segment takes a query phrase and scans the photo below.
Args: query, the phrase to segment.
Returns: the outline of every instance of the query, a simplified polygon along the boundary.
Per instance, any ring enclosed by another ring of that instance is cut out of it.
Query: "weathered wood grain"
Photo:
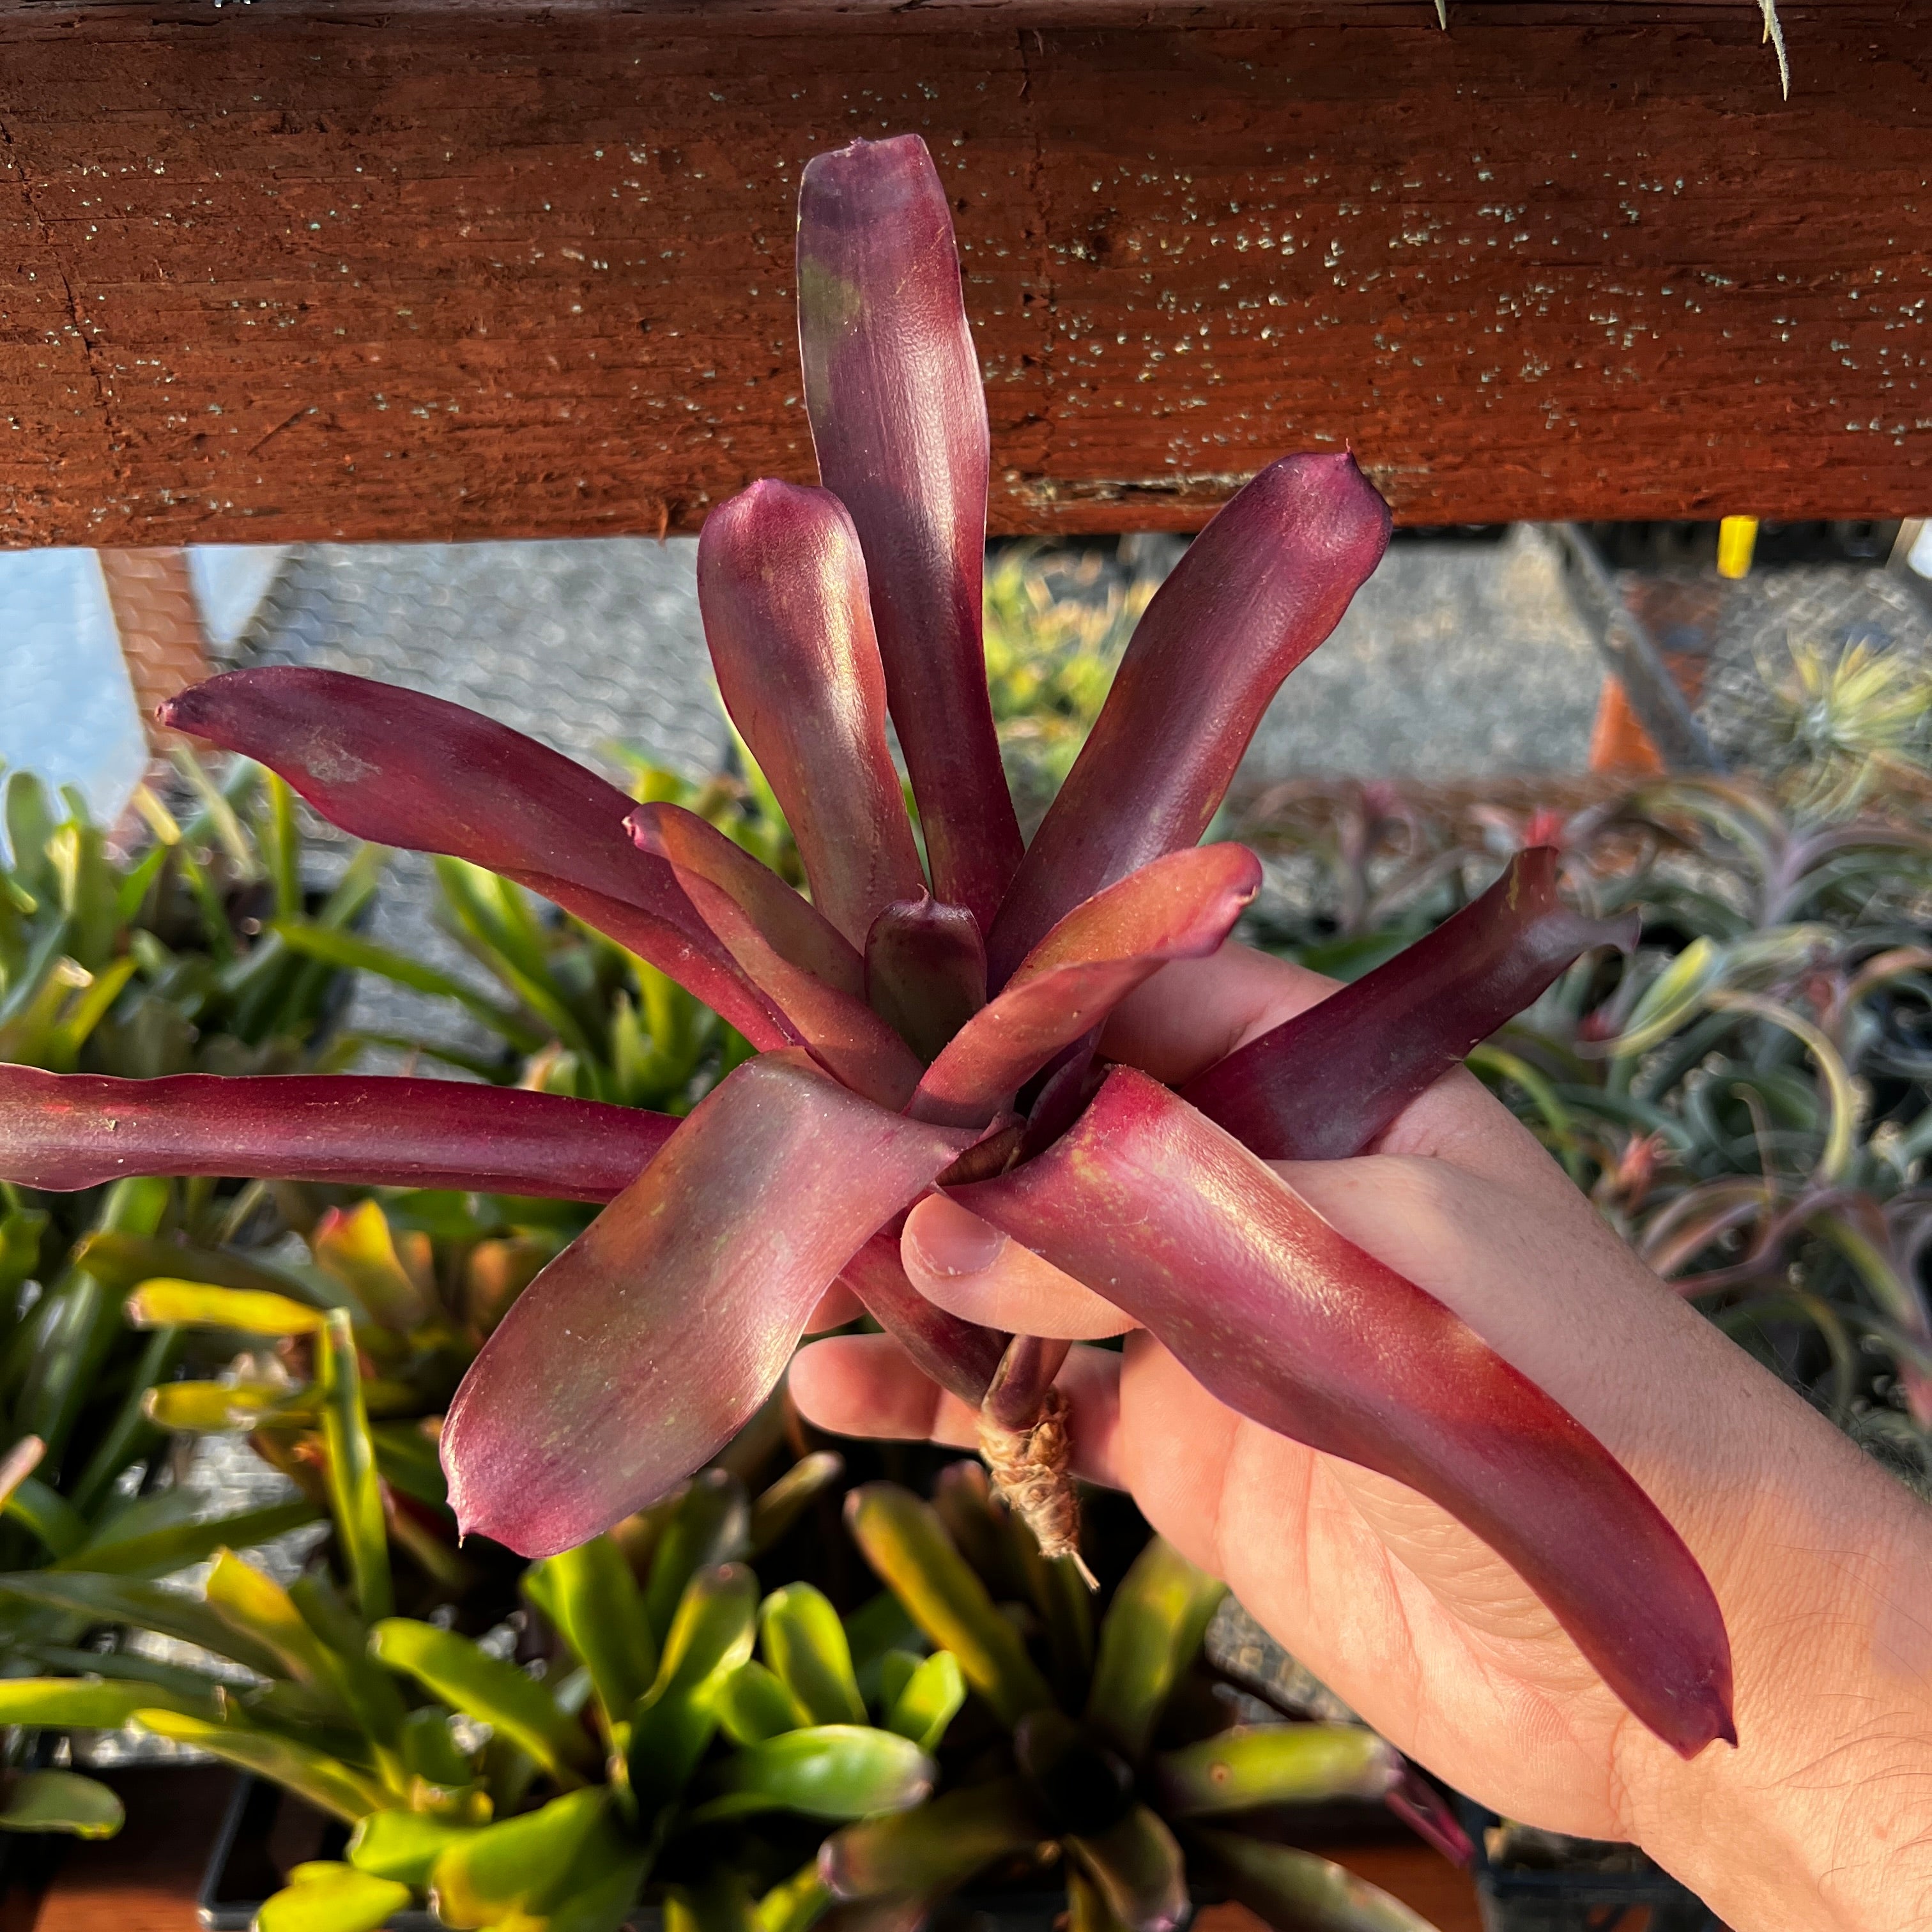
[[[994,428],[994,526],[1010,530],[1188,526],[1275,453],[1351,442],[1408,521],[1670,515],[1908,514],[1927,508],[1932,279],[1932,49],[1924,8],[1864,0],[1784,8],[1796,77],[1785,103],[1752,5],[1456,6],[1444,37],[1429,5],[1144,4],[1054,0],[709,0],[507,9],[334,4],[13,4],[0,8],[0,542],[136,544],[320,537],[450,538],[688,529],[752,476],[811,474],[790,317],[793,195],[803,160],[854,135],[921,130],[952,184]]]

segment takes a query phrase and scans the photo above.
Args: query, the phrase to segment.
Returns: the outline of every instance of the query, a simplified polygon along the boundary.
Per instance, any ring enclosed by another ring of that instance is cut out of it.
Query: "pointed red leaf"
[[[1012,1339],[1004,1333],[964,1321],[940,1308],[920,1293],[904,1271],[897,1238],[879,1233],[871,1237],[844,1267],[839,1277],[900,1346],[916,1370],[975,1408],[982,1401]]]
[[[1607,922],[1589,920],[1566,905],[1557,892],[1558,854],[1546,845],[1517,854],[1501,878],[1481,896],[1392,959],[1218,1062],[1181,1089],[1188,1102],[1266,1159],[1344,1158],[1361,1151],[1415,1098],[1539,995],[1581,954],[1594,946],[1635,944],[1636,914]]]
[[[1142,616],[1095,727],[1026,854],[987,943],[992,984],[996,988],[1046,932],[1073,906],[1164,853],[1194,844],[1206,830],[1267,706],[1288,673],[1329,634],[1386,548],[1388,509],[1348,455],[1286,458],[1265,469],[1228,502],[1204,529]]]
[[[1544,1600],[1605,1680],[1643,1722],[1686,1756],[1717,1737],[1732,1739],[1730,1647],[1716,1598],[1692,1556],[1655,1506],[1597,1440],[1438,1301],[1352,1245],[1240,1143],[1137,1070],[1116,1068],[1074,1129],[1041,1156],[1002,1177],[948,1191],[971,1210],[1098,1292],[1150,1330],[1210,1394],[1265,1427],[1400,1480],[1440,1504],[1504,1558]]]
[[[0,1066],[0,1178],[49,1191],[76,1191],[127,1175],[240,1177],[458,1190],[592,1202],[608,1200],[628,1186],[681,1124],[672,1116],[544,1094],[434,1079],[350,1075],[227,1077],[190,1074],[142,1080],[49,1073],[20,1066]]]
[[[922,895],[926,880],[886,740],[886,694],[860,541],[844,506],[830,491],[764,480],[713,510],[704,523],[698,546],[698,592],[707,644],[724,702],[783,806],[820,910],[857,948],[885,905]]]
[[[1231,842],[1176,852],[1155,861],[1078,906],[1054,928],[1015,971],[1002,992],[968,1023],[926,1072],[910,1104],[913,1117],[962,1126],[983,1126],[1020,1086],[1064,1048],[1096,1027],[1114,1005],[1170,959],[1214,952],[1259,888],[1260,862],[1246,848]]]
[[[979,925],[965,908],[945,904],[928,895],[888,906],[879,914],[866,938],[865,965],[867,992],[872,1006],[896,1028],[924,1064],[928,1064],[986,1002],[986,960]]]
[[[533,1557],[571,1548],[665,1492],[719,1448],[762,1402],[782,1372],[818,1298],[872,1232],[914,1200],[970,1137],[916,1124],[870,1104],[826,1076],[802,1052],[770,1053],[740,1067],[700,1104],[647,1169],[519,1298],[470,1370],[451,1408],[441,1441],[458,1522]]]
[[[1022,839],[1004,778],[985,680],[981,604],[989,455],[986,402],[966,316],[947,195],[922,141],[910,135],[818,154],[806,166],[801,185],[797,251],[800,340],[807,408],[823,481],[847,506],[862,542],[892,712],[917,798],[937,897],[968,908],[988,927],[1022,852]]]
[[[638,849],[669,863],[675,872],[704,878],[729,896],[784,961],[852,998],[863,1000],[865,969],[860,953],[814,904],[759,860],[698,814],[669,802],[649,802],[632,808],[624,824]]]
[[[760,986],[770,989],[820,1063],[864,1096],[895,1109],[903,1106],[916,1083],[922,1064],[891,1026],[864,1001],[864,963],[833,926],[774,873],[694,814],[668,803],[636,808],[625,823],[640,850],[668,863],[677,885],[730,957]]]
[[[667,866],[638,851],[622,829],[633,801],[593,773],[510,728],[440,699],[332,670],[271,666],[234,671],[184,692],[160,708],[163,724],[250,757],[277,771],[333,824],[375,843],[456,856],[509,877],[578,914],[677,980],[762,1048],[796,1042],[802,1033],[709,931]]]

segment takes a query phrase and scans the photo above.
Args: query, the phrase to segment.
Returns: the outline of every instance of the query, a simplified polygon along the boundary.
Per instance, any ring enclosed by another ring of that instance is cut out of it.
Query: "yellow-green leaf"
[[[112,1790],[94,1780],[66,1770],[50,1768],[14,1774],[0,1795],[0,1829],[25,1832],[55,1832],[86,1839],[105,1839],[118,1832],[124,1818],[122,1801]]]
[[[391,1751],[405,1714],[401,1698],[393,1683],[368,1662],[364,1646],[356,1641],[360,1627],[320,1632],[292,1594],[268,1576],[225,1550],[218,1552],[205,1587],[207,1602],[226,1623],[272,1648],[284,1673],[366,1735],[387,1771],[398,1772],[400,1766]]]
[[[758,1901],[754,1911],[758,1932],[808,1932],[832,1904],[831,1895],[820,1880],[815,1860],[766,1892]]]
[[[628,1840],[614,1816],[610,1790],[602,1787],[568,1793],[533,1811],[472,1832],[439,1856],[430,1876],[433,1904],[444,1923],[462,1932],[532,1918],[578,1932],[597,1932],[601,1922],[620,1923],[649,1862],[646,1850]]]
[[[212,1697],[190,1698],[151,1683],[112,1682],[91,1678],[0,1678],[0,1725],[26,1725],[64,1730],[88,1729],[118,1730],[145,1709],[163,1708],[212,1717],[214,1708]]]
[[[428,1885],[435,1861],[448,1848],[473,1834],[475,1828],[418,1811],[386,1809],[370,1814],[358,1823],[349,1840],[346,1853],[350,1862],[358,1870],[418,1888]]]
[[[1138,1761],[1176,1682],[1198,1651],[1209,1622],[1226,1592],[1226,1586],[1192,1564],[1162,1539],[1156,1537],[1137,1558],[1118,1590],[1102,1627],[1087,1710],[1088,1718],[1130,1761]]]
[[[698,1808],[696,1817],[714,1818],[771,1809],[784,1809],[819,1819],[840,1821],[910,1808],[930,1794],[934,1774],[933,1762],[909,1738],[868,1726],[835,1724],[793,1731],[740,1750],[713,1774],[722,1794]]]
[[[46,1570],[0,1575],[0,1594],[74,1615],[86,1623],[112,1622],[152,1631],[214,1652],[268,1677],[280,1675],[285,1668],[279,1652],[251,1631],[237,1628],[203,1601],[155,1583],[120,1576]]]
[[[1153,1762],[1161,1810],[1169,1819],[1238,1811],[1282,1804],[1308,1804],[1346,1798],[1380,1798],[1394,1786],[1401,1763],[1394,1750],[1369,1729],[1350,1724],[1281,1724],[1232,1728],[1192,1744],[1160,1754]]]
[[[160,1278],[145,1282],[127,1299],[126,1318],[136,1326],[194,1325],[218,1327],[250,1334],[278,1337],[316,1334],[322,1327],[323,1311],[269,1291],[227,1288],[184,1280]]]
[[[290,1390],[279,1384],[265,1382],[230,1382],[200,1380],[162,1383],[146,1390],[142,1401],[143,1412],[158,1427],[171,1432],[202,1434],[254,1428],[265,1412],[286,1402]]]
[[[335,1863],[316,1861],[296,1867],[290,1874],[292,1882],[264,1901],[255,1920],[253,1932],[376,1932],[392,1916],[411,1904],[410,1886]]]
[[[760,1613],[760,1637],[765,1661],[799,1700],[814,1723],[822,1724],[864,1724],[868,1717],[854,1670],[849,1646],[837,1611],[823,1593],[808,1583],[797,1583],[776,1590],[765,1599]]]
[[[930,1754],[937,1749],[952,1719],[963,1704],[967,1688],[956,1658],[943,1649],[916,1663],[890,1703],[884,1722],[886,1729],[914,1742],[922,1751]]]
[[[644,1593],[645,1615],[655,1640],[663,1644],[691,1580],[703,1569],[736,1561],[746,1552],[749,1513],[742,1484],[735,1475],[724,1469],[710,1468],[694,1476],[675,1504],[657,1541]]]
[[[596,1754],[580,1722],[560,1706],[551,1692],[508,1661],[492,1657],[466,1637],[412,1619],[392,1617],[376,1624],[370,1635],[372,1654],[386,1666],[411,1677],[446,1704],[510,1739],[561,1783],[580,1784],[595,1766]]]
[[[391,1801],[376,1780],[285,1735],[251,1730],[231,1719],[218,1723],[158,1708],[146,1708],[136,1713],[137,1721],[154,1734],[193,1746],[276,1783],[318,1808],[352,1824],[370,1812],[384,1808]]]
[[[716,1708],[720,1724],[728,1736],[740,1744],[754,1744],[790,1730],[806,1727],[812,1722],[812,1716],[776,1673],[754,1659],[742,1664],[724,1679],[718,1692]]]
[[[810,1504],[844,1472],[844,1459],[834,1452],[820,1450],[800,1457],[787,1472],[758,1496],[751,1506],[748,1537],[751,1552],[754,1557],[762,1554],[781,1538]]]
[[[924,1502],[897,1485],[875,1482],[851,1492],[846,1502],[848,1522],[868,1562],[936,1648],[952,1652],[967,1681],[1010,1726],[1030,1711],[1050,1706],[1052,1696],[1013,1625],[998,1612],[981,1580],[962,1558],[937,1513]]]
[[[329,1210],[318,1224],[309,1244],[318,1268],[349,1288],[374,1320],[401,1334],[421,1324],[434,1311],[434,1303],[424,1287],[413,1276],[398,1250],[394,1234],[379,1203],[367,1199],[351,1209]]]
[[[138,1521],[124,1525],[110,1522],[74,1555],[50,1567],[56,1571],[72,1570],[127,1576],[163,1576],[206,1559],[218,1548],[256,1546],[316,1520],[319,1513],[308,1501],[298,1498],[205,1522],[165,1522],[143,1529]]]
[[[327,1486],[338,1540],[346,1561],[358,1608],[364,1619],[372,1623],[388,1614],[394,1605],[385,1514],[353,1334],[346,1310],[329,1310],[315,1344],[316,1393],[321,1406]]]
[[[718,1723],[718,1700],[724,1682],[751,1655],[757,1598],[755,1580],[742,1565],[728,1564],[700,1570],[688,1582],[668,1634],[657,1678],[634,1714],[628,1756],[629,1780],[642,1807],[652,1810],[676,1798],[710,1742]]]
[[[657,1671],[656,1648],[644,1614],[643,1600],[628,1562],[610,1538],[602,1535],[577,1548],[533,1564],[524,1573],[524,1588],[589,1672],[608,1736],[614,1726],[627,1720],[632,1708],[650,1687]]]

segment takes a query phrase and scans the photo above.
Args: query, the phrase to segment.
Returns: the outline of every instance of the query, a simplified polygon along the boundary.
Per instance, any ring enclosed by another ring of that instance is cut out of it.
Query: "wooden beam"
[[[1785,102],[1752,4],[1456,5],[1445,36],[1426,0],[1348,5],[940,1],[670,0],[539,7],[0,2],[0,542],[126,545],[322,538],[452,538],[683,530],[755,475],[809,476],[790,310],[794,194],[806,158],[858,135],[922,131],[951,184],[994,428],[994,527],[1012,531],[1192,526],[1257,466],[1284,449],[1352,443],[1406,520],[1922,513],[1932,407],[1932,98],[1922,14],[1887,0],[1785,4],[1795,86]]]

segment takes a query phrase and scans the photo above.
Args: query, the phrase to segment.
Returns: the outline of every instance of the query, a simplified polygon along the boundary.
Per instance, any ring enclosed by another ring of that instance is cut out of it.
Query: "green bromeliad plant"
[[[33,776],[15,772],[4,784],[6,856],[0,866],[0,1061],[118,1076],[279,1072],[329,1064],[332,1025],[348,989],[340,969],[298,956],[268,928],[278,920],[302,930],[347,929],[375,891],[381,854],[358,850],[332,892],[304,890],[293,794],[280,778],[237,760],[219,784],[185,758],[178,767],[191,808],[178,818],[146,787],[136,794],[146,836],[130,850],[116,845],[70,793],[58,807]],[[8,1433],[0,1562],[9,1569],[80,1562],[146,1576],[202,1558],[218,1541],[260,1526],[247,1518],[224,1527],[195,1522],[196,1498],[157,1483],[167,1436],[145,1412],[146,1391],[179,1372],[192,1352],[190,1336],[173,1328],[132,1335],[120,1318],[121,1286],[105,1256],[113,1245],[229,1244],[256,1230],[261,1190],[224,1189],[205,1177],[181,1183],[119,1178],[98,1193],[44,1193],[0,1180],[0,1412]],[[16,1660],[47,1637],[46,1620],[14,1605],[0,1616],[0,1649]],[[295,1520],[286,1507],[260,1519],[269,1528]]]
[[[93,1215],[74,1239],[43,1209],[16,1199],[0,1214],[0,1420],[10,1446],[0,1468],[0,1564],[10,1572],[98,1573],[134,1580],[157,1578],[206,1558],[218,1546],[255,1544],[313,1521],[318,1510],[302,1498],[211,1516],[200,1492],[164,1480],[171,1472],[170,1432],[154,1421],[148,1404],[154,1388],[199,1361],[212,1366],[220,1356],[178,1326],[130,1333],[122,1318],[122,1291],[104,1251],[118,1244],[172,1250],[185,1234],[215,1239],[231,1222],[234,1206],[201,1184],[130,1178],[114,1183],[94,1199]],[[44,1605],[16,1596],[0,1601],[0,1673],[84,1668],[70,1618]],[[100,1795],[38,1774],[26,1799],[0,1808],[0,1828],[94,1831],[104,1814]],[[17,1736],[9,1744],[9,1762],[17,1761],[27,1741]]]
[[[1232,1895],[1281,1932],[1429,1932],[1409,1909],[1330,1862],[1281,1841],[1274,1828],[1294,1807],[1342,1798],[1386,1799],[1404,1786],[1405,1768],[1390,1746],[1358,1725],[1240,1721],[1202,1668],[1202,1641],[1225,1589],[1156,1538],[1132,1564],[1096,1626],[1087,1589],[1067,1559],[1045,1560],[1031,1532],[992,1496],[979,1466],[959,1462],[943,1472],[934,1505],[892,1484],[871,1484],[848,1497],[848,1522],[865,1556],[915,1624],[957,1660],[998,1745],[962,1722],[961,1751],[938,1796],[912,1810],[852,1824],[827,1840],[818,1866],[832,1895],[913,1923],[958,1889],[1066,1888],[1070,1925],[1081,1932],[1172,1932],[1202,1896]]]
[[[239,1074],[292,1072],[327,1064],[330,1030],[348,990],[339,967],[292,949],[290,935],[347,932],[366,909],[379,882],[380,850],[357,849],[331,891],[304,890],[294,796],[282,779],[244,759],[234,760],[219,785],[186,756],[177,762],[194,809],[180,820],[146,785],[135,796],[148,837],[133,850],[118,849],[71,792],[58,809],[37,778],[22,772],[8,778],[4,792],[7,859],[0,866],[0,1061],[139,1078],[199,1072]]]
[[[275,1191],[307,1252],[256,1253],[112,1233],[86,1244],[88,1266],[116,1288],[134,1328],[193,1340],[199,1374],[156,1382],[142,1398],[146,1416],[159,1430],[185,1435],[243,1431],[260,1457],[291,1478],[320,1510],[343,1494],[342,1438],[331,1426],[322,1336],[333,1315],[346,1319],[356,1352],[383,1520],[412,1595],[487,1615],[513,1589],[517,1564],[487,1543],[462,1552],[436,1454],[436,1432],[449,1398],[478,1350],[524,1287],[580,1228],[585,1216],[559,1203],[421,1193],[317,1208],[309,1190],[284,1186]]]
[[[526,1570],[514,1650],[394,1612],[380,1464],[350,1316],[334,1308],[313,1329],[314,1397],[330,1449],[327,1483],[335,1565],[318,1561],[291,1584],[220,1548],[196,1595],[84,1564],[0,1576],[0,1599],[50,1622],[65,1639],[49,1656],[66,1674],[0,1678],[0,1723],[79,1730],[135,1726],[265,1778],[349,1828],[342,1857],[301,1864],[259,1916],[262,1932],[368,1932],[400,1909],[427,1902],[448,1927],[614,1928],[642,1898],[664,1904],[672,1922],[802,1932],[827,1904],[812,1853],[827,1824],[901,1810],[927,1795],[935,1749],[965,1694],[957,1664],[944,1653],[921,1657],[910,1627],[874,1609],[848,1628],[815,1588],[795,1584],[760,1599],[747,1560],[780,1535],[837,1463],[809,1458],[753,1501],[728,1472],[712,1470],[645,1518]],[[16,1828],[31,1828],[58,1799],[65,1828],[103,1832],[119,1821],[112,1792],[76,1774],[16,1790]],[[144,1631],[206,1655],[205,1666],[160,1660],[122,1638]]]

